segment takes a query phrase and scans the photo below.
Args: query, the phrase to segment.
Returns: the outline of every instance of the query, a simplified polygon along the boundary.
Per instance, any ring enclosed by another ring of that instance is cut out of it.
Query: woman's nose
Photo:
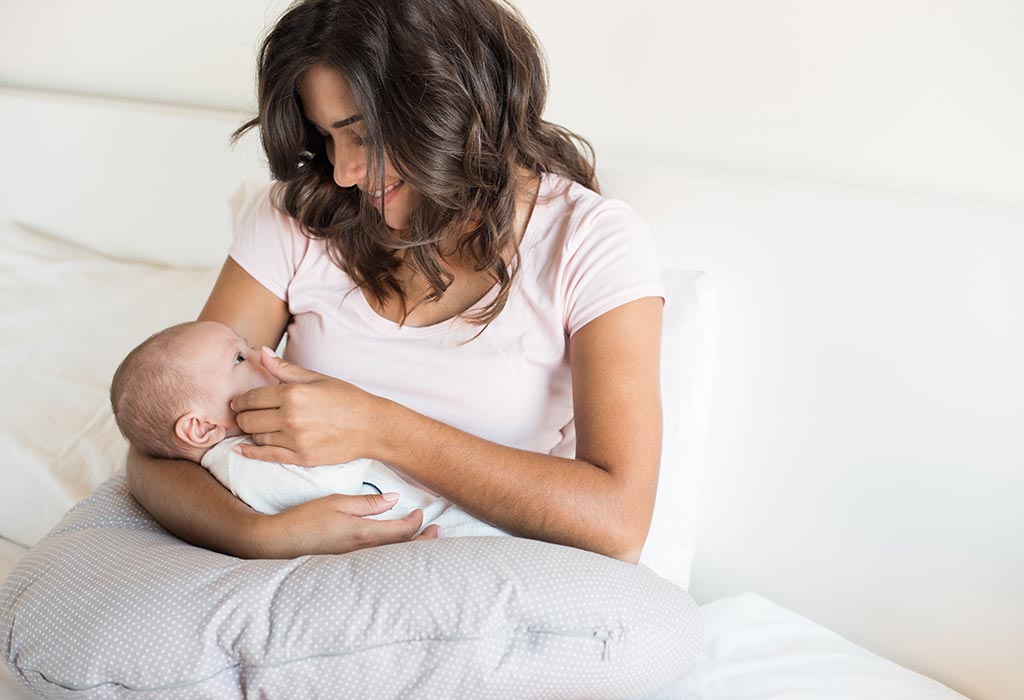
[[[339,187],[346,188],[365,182],[366,164],[363,153],[358,149],[345,149],[338,145],[335,151],[334,164],[334,180]]]

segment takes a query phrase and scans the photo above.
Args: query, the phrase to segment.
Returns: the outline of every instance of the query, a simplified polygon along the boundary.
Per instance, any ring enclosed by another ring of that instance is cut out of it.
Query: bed
[[[26,241],[16,253],[47,261],[53,304],[36,313],[42,317],[80,281],[79,299],[94,294],[97,302],[63,310],[100,325],[92,338],[76,338],[81,356],[99,353],[101,347],[132,345],[137,328],[103,324],[104,315],[128,318],[141,298],[164,300],[145,309],[146,319],[157,328],[182,319],[183,309],[197,309],[212,281],[229,239],[230,197],[238,195],[240,183],[265,179],[257,145],[250,136],[232,151],[225,140],[240,115],[4,89],[0,94],[0,110],[8,127],[0,137],[0,149],[11,163],[21,163],[17,177],[6,171],[0,184],[0,219],[22,232],[5,240]],[[704,624],[703,645],[691,672],[650,698],[721,700],[771,698],[948,700],[964,697],[945,686],[846,641],[841,636],[752,592],[707,602],[701,608]],[[72,505],[88,495],[116,469],[110,457],[124,448],[102,410],[95,407],[95,383],[113,368],[91,366],[93,385],[64,401],[65,412],[78,411],[74,421],[53,412],[45,429],[36,427],[36,439],[10,448],[15,458],[6,465],[0,508],[6,515],[0,546],[0,580]],[[708,276],[694,272],[686,277],[693,296],[683,346],[671,351],[691,360],[669,379],[684,397],[673,422],[681,451],[672,457],[689,466],[660,484],[671,500],[659,500],[659,509],[673,511],[674,520],[656,519],[644,564],[682,586],[687,586],[694,551],[697,504],[705,447],[715,338],[714,285]],[[54,316],[50,335],[14,358],[28,371],[30,358],[44,357],[66,386],[80,371],[75,357],[61,359],[59,315]],[[625,161],[605,164],[599,173],[608,193],[626,198],[651,184],[651,166]],[[54,386],[35,385],[25,399],[26,410],[5,417],[5,431],[16,429],[31,416],[31,403],[48,401]],[[0,692],[4,698],[31,698],[5,667],[0,671]],[[33,460],[51,465],[70,454],[76,456],[73,474],[32,470]],[[4,332],[22,331],[40,318],[6,318]],[[658,236],[672,235],[670,221],[650,221]],[[75,132],[57,144],[44,136],[72,128]],[[68,262],[76,256],[95,265],[84,273]],[[119,265],[120,287],[111,282],[111,265]],[[53,202],[53,186],[61,186],[60,207]]]

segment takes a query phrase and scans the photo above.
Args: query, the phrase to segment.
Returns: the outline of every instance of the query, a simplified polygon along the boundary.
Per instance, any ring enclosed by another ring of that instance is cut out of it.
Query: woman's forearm
[[[496,444],[424,416],[393,402],[385,403],[387,429],[380,459],[452,500],[473,515],[516,535],[573,546],[633,562],[637,561],[649,529],[654,497],[653,489],[645,489],[589,462],[537,453]]]
[[[191,462],[151,458],[130,447],[127,466],[129,489],[135,498],[163,527],[176,536],[192,544],[238,557],[249,558],[260,556],[260,540],[257,532],[262,516],[230,493],[206,470]]]

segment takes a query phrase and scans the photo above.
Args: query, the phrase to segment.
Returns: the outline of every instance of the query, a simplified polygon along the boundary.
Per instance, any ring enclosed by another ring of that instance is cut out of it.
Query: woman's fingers
[[[252,459],[269,462],[278,462],[286,464],[297,464],[298,456],[294,451],[284,447],[273,445],[253,445],[245,443],[240,443],[231,449],[243,456]],[[252,436],[254,440],[265,441],[268,436],[260,434]]]
[[[351,514],[349,510],[386,510],[394,505],[376,496],[367,497],[333,494],[299,504],[269,517],[262,529],[261,540],[265,540],[267,556],[278,558],[290,558],[310,554],[340,554],[371,547],[436,537],[437,526],[426,527],[420,536],[416,536],[423,522],[423,510],[416,509],[403,518],[392,520],[375,520]],[[373,499],[380,499],[374,506],[369,505]]]
[[[334,496],[338,499],[339,509],[351,515],[364,516],[374,515],[388,511],[397,504],[398,493],[391,492],[384,494],[371,494],[356,496]],[[401,519],[391,520],[364,520],[371,530],[377,529],[376,523],[391,523],[396,525],[378,534],[384,537],[394,537],[398,538],[377,542],[383,544],[409,540],[422,527],[423,511],[417,508]],[[434,539],[440,535],[440,526],[433,524],[426,527],[414,540]],[[396,497],[392,500],[387,497]]]
[[[283,428],[281,412],[275,409],[263,409],[259,410],[250,410],[240,413],[236,416],[236,421],[239,427],[245,432],[251,434],[270,433],[274,433],[279,431]]]
[[[417,536],[412,541],[435,539],[440,536],[440,526],[433,524],[428,526]]]
[[[238,412],[278,408],[281,404],[283,393],[288,385],[282,384],[276,384],[252,389],[233,398],[230,403],[231,410]]]
[[[398,502],[399,494],[392,492],[384,494],[370,494],[354,496],[339,495],[334,497],[338,500],[337,507],[342,512],[361,517],[380,514],[392,509]]]
[[[403,542],[411,540],[422,524],[423,514],[422,510],[416,509],[403,518],[395,520],[362,520],[357,532],[357,541],[360,547],[370,547]]]
[[[261,361],[264,367],[278,380],[283,383],[308,383],[324,379],[325,376],[286,361],[275,354],[270,348],[263,346],[261,353]]]
[[[287,441],[287,437],[285,433],[278,431],[272,432],[253,432],[250,436],[253,442],[258,446],[280,447],[289,450],[293,450],[293,446]]]

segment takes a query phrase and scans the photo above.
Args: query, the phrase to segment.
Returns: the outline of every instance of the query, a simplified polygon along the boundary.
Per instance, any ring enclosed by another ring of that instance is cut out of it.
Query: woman
[[[598,196],[593,167],[577,148],[572,133],[541,119],[546,95],[545,70],[536,41],[516,11],[494,0],[307,0],[293,5],[264,40],[259,59],[259,116],[238,131],[258,126],[277,187],[246,216],[200,319],[224,322],[255,347],[275,347],[288,330],[287,362],[265,358],[266,366],[286,383],[242,394],[232,403],[240,425],[255,441],[246,456],[313,466],[364,457],[377,458],[492,524],[517,535],[575,546],[635,563],[645,541],[654,504],[661,444],[659,349],[663,297],[650,233],[627,206]],[[131,493],[170,531],[191,543],[243,557],[284,558],[313,553],[335,553],[411,539],[421,526],[421,513],[394,522],[365,519],[392,506],[379,497],[331,495],[271,516],[255,513],[191,462],[150,459],[132,451],[127,465]]]

